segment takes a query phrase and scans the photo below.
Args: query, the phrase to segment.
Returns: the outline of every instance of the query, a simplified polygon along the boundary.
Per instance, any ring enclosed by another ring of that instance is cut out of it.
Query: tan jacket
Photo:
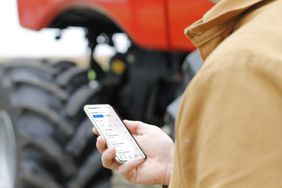
[[[199,21],[185,30],[186,34],[198,47],[205,62],[202,68],[195,77],[185,93],[176,124],[176,142],[175,157],[172,177],[170,183],[170,188],[275,188],[282,187],[282,0],[222,0]]]

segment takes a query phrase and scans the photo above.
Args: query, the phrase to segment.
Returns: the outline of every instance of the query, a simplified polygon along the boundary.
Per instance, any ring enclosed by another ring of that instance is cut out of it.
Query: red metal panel
[[[164,15],[163,0],[144,0],[140,1],[132,0],[18,0],[19,19],[22,26],[28,28],[35,30],[39,30],[48,26],[52,20],[62,12],[68,9],[80,6],[86,6],[107,15],[119,25],[132,39],[137,44],[147,48],[168,49],[168,42],[166,36]]]
[[[48,26],[52,20],[54,20],[56,16],[69,9],[81,6],[86,7],[93,8],[94,11],[98,11],[109,16],[116,21],[121,20],[124,26],[130,27],[130,12],[131,9],[130,0],[18,0],[18,8],[20,24],[25,27],[35,30],[39,30]]]
[[[161,49],[165,50],[169,48],[168,43],[167,35],[168,35],[166,28],[165,12],[164,5],[166,0],[132,0],[133,22],[133,30],[132,35],[134,35],[137,43],[144,47]]]
[[[169,48],[175,50],[192,50],[195,48],[191,42],[185,37],[184,33],[184,29],[191,24],[203,16],[204,13],[208,10],[214,5],[211,1],[207,0],[167,0],[168,4],[167,3],[168,13],[168,18],[169,40]]]
[[[46,27],[62,12],[78,6],[85,6],[91,8],[104,14],[111,18],[123,31],[127,33],[132,40],[137,44],[145,48],[149,48],[161,50],[191,50],[194,48],[184,36],[183,29],[201,16],[211,5],[208,0],[18,0],[19,19],[22,26],[35,30],[39,30]]]

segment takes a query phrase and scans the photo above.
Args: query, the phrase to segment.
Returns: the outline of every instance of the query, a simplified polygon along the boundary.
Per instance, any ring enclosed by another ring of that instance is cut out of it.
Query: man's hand
[[[105,168],[116,170],[131,182],[139,184],[159,184],[168,185],[172,166],[173,158],[174,143],[169,136],[164,133],[161,129],[155,126],[136,121],[129,121],[125,120],[124,122],[127,127],[134,137],[144,152],[147,156],[146,161],[142,158],[138,158],[130,160],[123,164],[120,164],[115,161],[116,152],[114,148],[107,148],[105,140],[102,136],[98,136],[96,144],[98,149],[102,154],[102,163]],[[97,130],[93,127],[93,132],[98,135]]]

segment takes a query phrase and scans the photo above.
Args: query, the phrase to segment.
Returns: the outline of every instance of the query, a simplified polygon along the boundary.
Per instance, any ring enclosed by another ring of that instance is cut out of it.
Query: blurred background
[[[10,1],[0,1],[0,17],[1,29],[0,42],[1,40],[0,54],[1,58],[20,58],[24,57],[37,58],[48,58],[52,57],[57,58],[85,58],[87,54],[87,42],[85,38],[83,29],[79,28],[71,28],[64,32],[64,36],[59,40],[54,39],[59,31],[58,29],[44,29],[40,31],[34,31],[21,27],[19,22],[18,15],[17,2],[14,0]]]
[[[154,186],[146,186],[130,184],[117,174],[103,168],[100,161],[100,155],[95,146],[96,136],[91,133],[91,124],[82,111],[84,104],[109,103],[118,111],[122,118],[128,119],[139,120],[159,126],[174,138],[174,123],[182,93],[201,65],[201,60],[193,45],[186,38],[183,33],[183,29],[201,17],[213,4],[208,0],[158,0],[154,1],[146,0],[103,1],[99,0],[12,0],[10,1],[0,1],[0,157],[0,188],[100,188],[161,187],[160,185]]]
[[[14,58],[38,58],[72,60],[79,63],[86,67],[88,63],[88,56],[89,52],[87,39],[85,37],[85,31],[83,28],[75,27],[70,27],[66,30],[64,30],[62,34],[60,29],[51,28],[34,31],[20,26],[18,15],[17,0],[13,0],[9,1],[0,1],[0,23],[2,26],[0,38],[1,43],[0,52],[1,61]],[[106,44],[100,44],[95,50],[95,57],[101,61],[106,61],[117,52],[115,49]],[[115,38],[118,50],[121,52],[125,52],[130,44],[125,34],[118,34]],[[57,38],[61,35],[63,36],[59,39]]]

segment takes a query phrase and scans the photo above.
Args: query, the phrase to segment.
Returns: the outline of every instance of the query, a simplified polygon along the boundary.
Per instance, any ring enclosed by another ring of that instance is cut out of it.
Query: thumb
[[[139,123],[138,121],[123,120],[124,123],[128,129],[132,134],[136,134],[138,129]]]
[[[124,120],[124,122],[127,127],[131,133],[137,135],[141,135],[145,133],[152,127],[153,127],[153,125],[147,124],[140,121],[136,121]]]

